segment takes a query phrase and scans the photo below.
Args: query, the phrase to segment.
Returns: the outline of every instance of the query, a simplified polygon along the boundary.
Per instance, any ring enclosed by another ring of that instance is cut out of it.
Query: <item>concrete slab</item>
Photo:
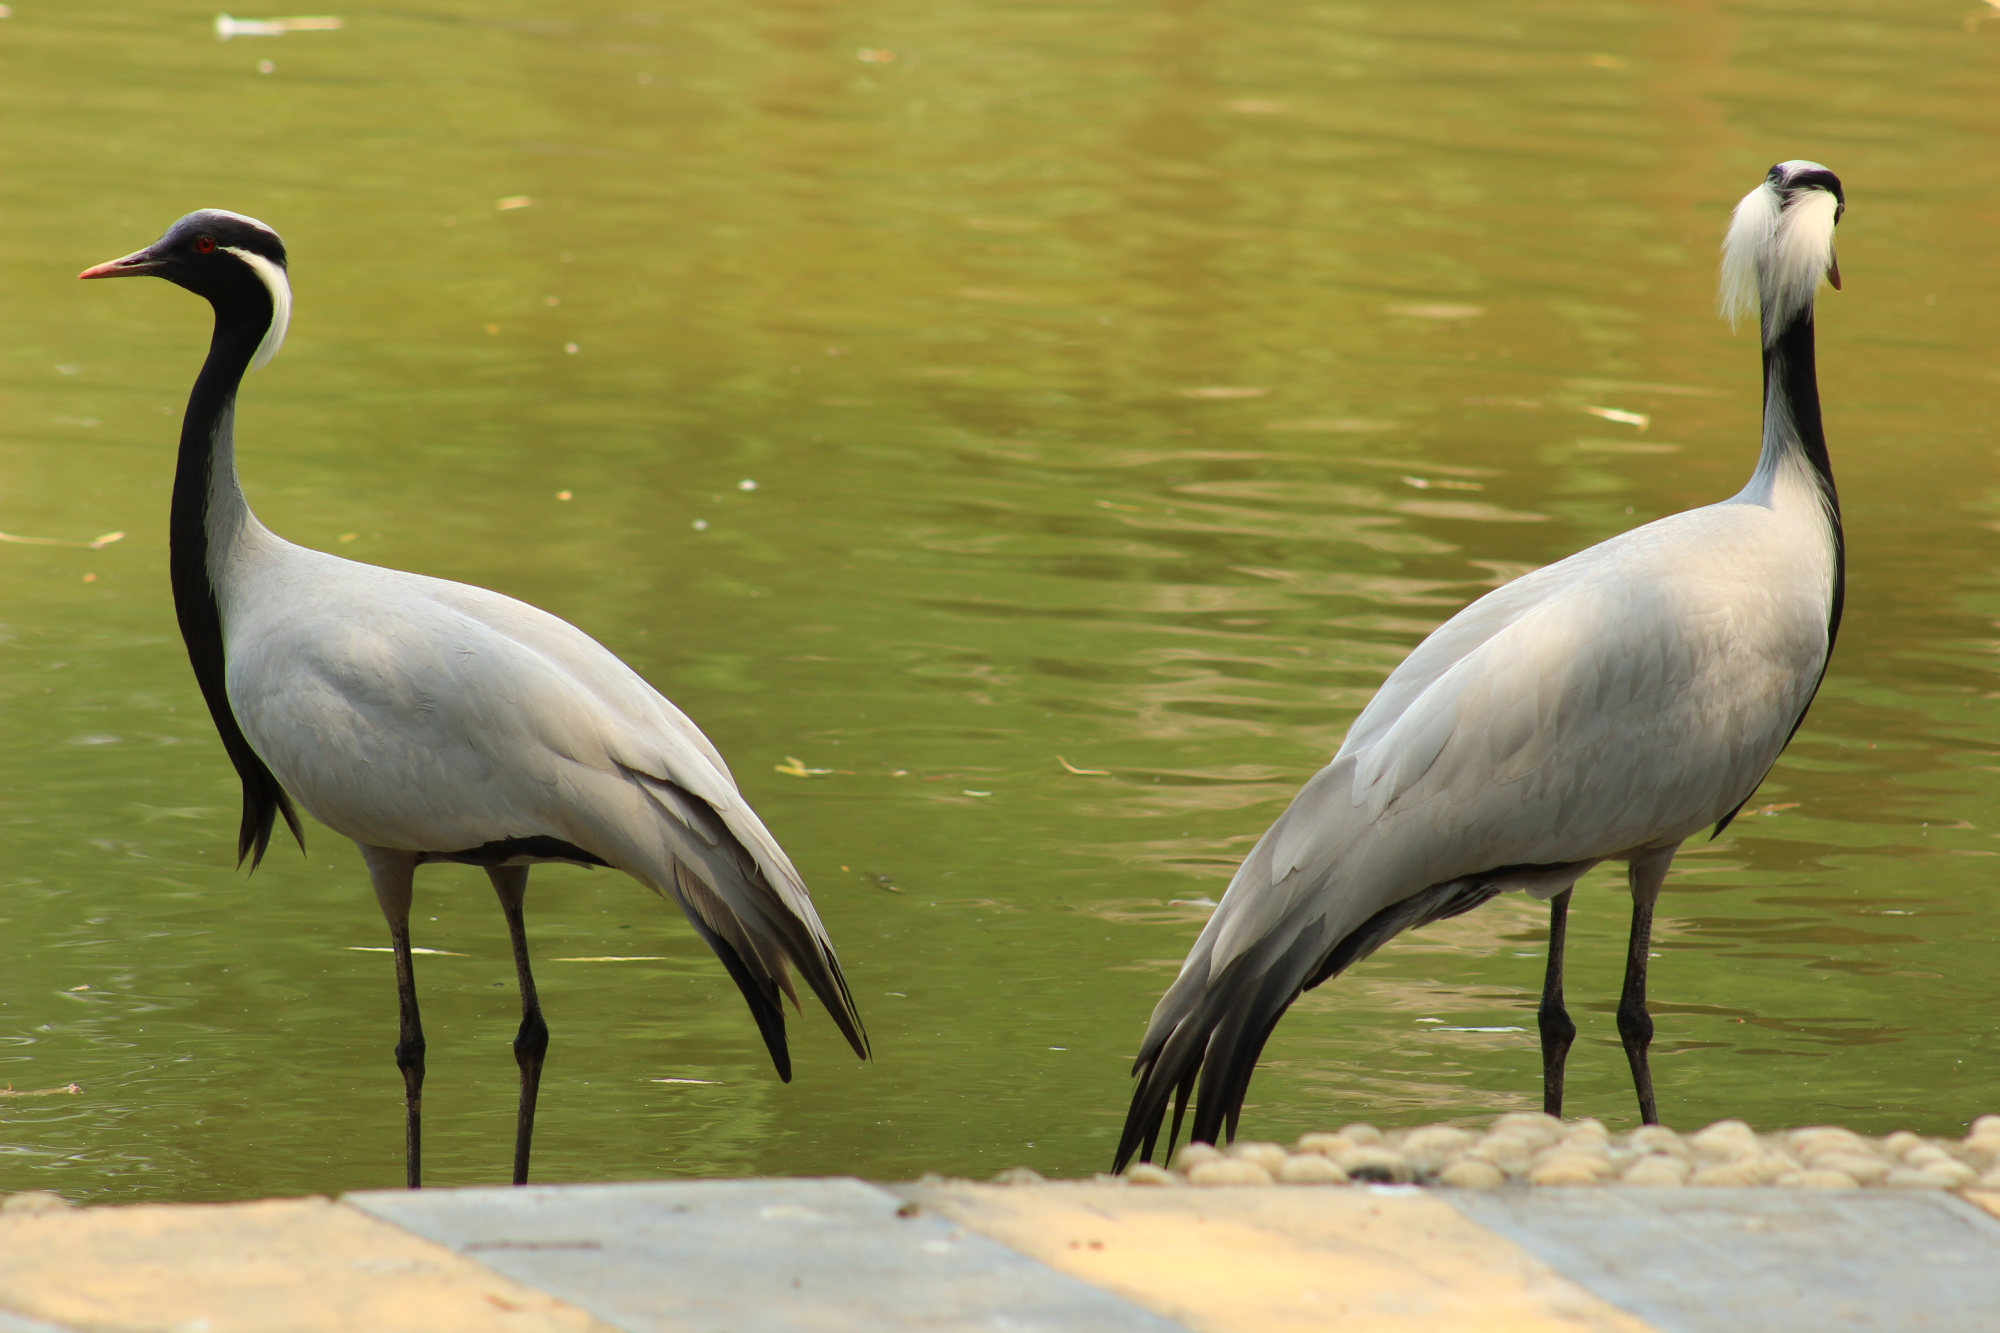
[[[2000,1325],[2000,1221],[1946,1193],[1700,1188],[1449,1191],[1449,1202],[1468,1217],[1515,1242],[1612,1303],[1641,1316],[1664,1333],[1988,1333]]]
[[[0,1310],[0,1333],[72,1333],[71,1330],[60,1329],[55,1326],[13,1315],[4,1310]]]
[[[322,1197],[224,1205],[147,1205],[0,1216],[0,1309],[11,1313],[20,1327],[0,1326],[7,1333],[51,1325],[70,1333],[525,1333],[610,1333],[586,1314],[430,1242]]]
[[[346,1202],[572,1304],[627,1333],[888,1333],[902,1329],[935,1333],[1187,1333],[1171,1322],[1042,1265],[877,1187],[853,1179],[724,1181],[359,1193]]]
[[[969,1185],[897,1188],[908,1197],[1047,1265],[1165,1315],[1200,1333],[1297,1333],[1334,1328],[1353,1333],[1645,1333],[1647,1325],[1558,1273],[1521,1246],[1477,1225],[1432,1192],[1408,1187],[1151,1189],[1077,1184],[1001,1187]]]

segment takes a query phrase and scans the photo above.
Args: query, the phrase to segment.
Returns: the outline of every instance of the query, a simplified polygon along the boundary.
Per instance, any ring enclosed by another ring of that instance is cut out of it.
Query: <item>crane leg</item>
[[[1576,1026],[1565,1008],[1563,978],[1567,915],[1573,889],[1566,889],[1551,899],[1547,965],[1538,1019],[1542,1049],[1544,1082],[1543,1108],[1545,1113],[1559,1118],[1562,1114],[1566,1057],[1576,1035]]]
[[[379,903],[390,928],[395,957],[400,1017],[399,1042],[395,1049],[396,1062],[404,1077],[406,1100],[406,1182],[409,1189],[419,1188],[421,1165],[421,1093],[425,1072],[425,1042],[417,1003],[408,922],[413,894],[415,853],[361,845],[361,849]]]
[[[1628,878],[1633,899],[1633,916],[1623,988],[1616,1016],[1618,1029],[1632,1071],[1643,1124],[1658,1124],[1657,1108],[1647,1051],[1655,1029],[1645,1001],[1654,907],[1677,845],[1647,853],[1630,861]]]
[[[522,1020],[512,1047],[520,1073],[520,1093],[513,1175],[513,1184],[519,1186],[527,1183],[530,1149],[540,1076],[549,1041],[549,1031],[542,1015],[530,967],[523,912],[529,870],[527,866],[490,867],[487,872],[497,893],[509,927],[522,1006]]]

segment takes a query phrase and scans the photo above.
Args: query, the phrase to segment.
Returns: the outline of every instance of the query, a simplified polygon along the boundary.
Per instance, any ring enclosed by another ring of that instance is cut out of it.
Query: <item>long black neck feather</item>
[[[1827,630],[1826,653],[1818,676],[1785,741],[1787,747],[1800,728],[1824,678],[1843,615],[1845,587],[1845,551],[1841,512],[1824,433],[1816,374],[1814,324],[1810,305],[1762,352],[1767,430],[1772,412],[1788,414],[1803,453],[1812,468],[1825,498],[1833,545],[1834,567]],[[1710,838],[1720,835],[1756,791],[1754,786],[1739,805],[1718,821]]]
[[[1834,579],[1829,614],[1827,646],[1829,657],[1840,625],[1844,603],[1845,580],[1844,539],[1840,507],[1823,428],[1816,370],[1813,314],[1810,305],[1763,353],[1766,413],[1780,407],[1790,415],[1803,451],[1816,475],[1825,496],[1834,546]]]
[[[254,870],[266,850],[276,816],[281,815],[303,850],[303,832],[286,792],[248,742],[231,709],[226,693],[224,645],[218,596],[211,579],[209,513],[218,445],[233,442],[233,418],[237,389],[272,317],[267,295],[261,319],[256,312],[218,309],[210,351],[192,390],[183,425],[170,513],[170,574],[178,620],[195,675],[227,753],[239,775],[244,795],[239,837],[239,864],[248,855]]]

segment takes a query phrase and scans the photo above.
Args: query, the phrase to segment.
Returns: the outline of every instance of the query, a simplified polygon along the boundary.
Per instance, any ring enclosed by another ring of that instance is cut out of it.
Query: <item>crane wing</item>
[[[1740,553],[1769,510],[1723,504],[1648,525],[1516,581],[1468,607],[1419,646],[1382,686],[1331,763],[1312,777],[1246,858],[1148,1025],[1137,1066],[1142,1075],[1120,1156],[1154,1135],[1171,1092],[1184,1102],[1199,1072],[1202,1094],[1195,1135],[1211,1138],[1237,1111],[1258,1051],[1293,999],[1406,928],[1466,910],[1506,887],[1558,892],[1596,861],[1679,841],[1737,805],[1767,772],[1809,699],[1827,650],[1826,586],[1769,577]]]
[[[690,719],[609,651],[558,617],[484,589],[354,563],[293,547],[284,564],[313,566],[286,583],[314,590],[305,607],[272,595],[228,609],[230,702],[259,753],[306,808],[330,827],[365,844],[446,855],[523,837],[554,837],[587,851],[675,900],[743,989],[782,1073],[788,1074],[777,994],[797,999],[786,965],[798,968],[859,1054],[867,1044],[832,946],[798,870],[741,795],[721,755]]]

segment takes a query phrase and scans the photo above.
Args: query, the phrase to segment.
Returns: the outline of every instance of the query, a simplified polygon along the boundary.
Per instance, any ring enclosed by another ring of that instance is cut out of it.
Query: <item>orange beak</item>
[[[150,248],[85,269],[77,276],[81,279],[90,279],[147,275],[155,272],[164,265],[151,253]]]

